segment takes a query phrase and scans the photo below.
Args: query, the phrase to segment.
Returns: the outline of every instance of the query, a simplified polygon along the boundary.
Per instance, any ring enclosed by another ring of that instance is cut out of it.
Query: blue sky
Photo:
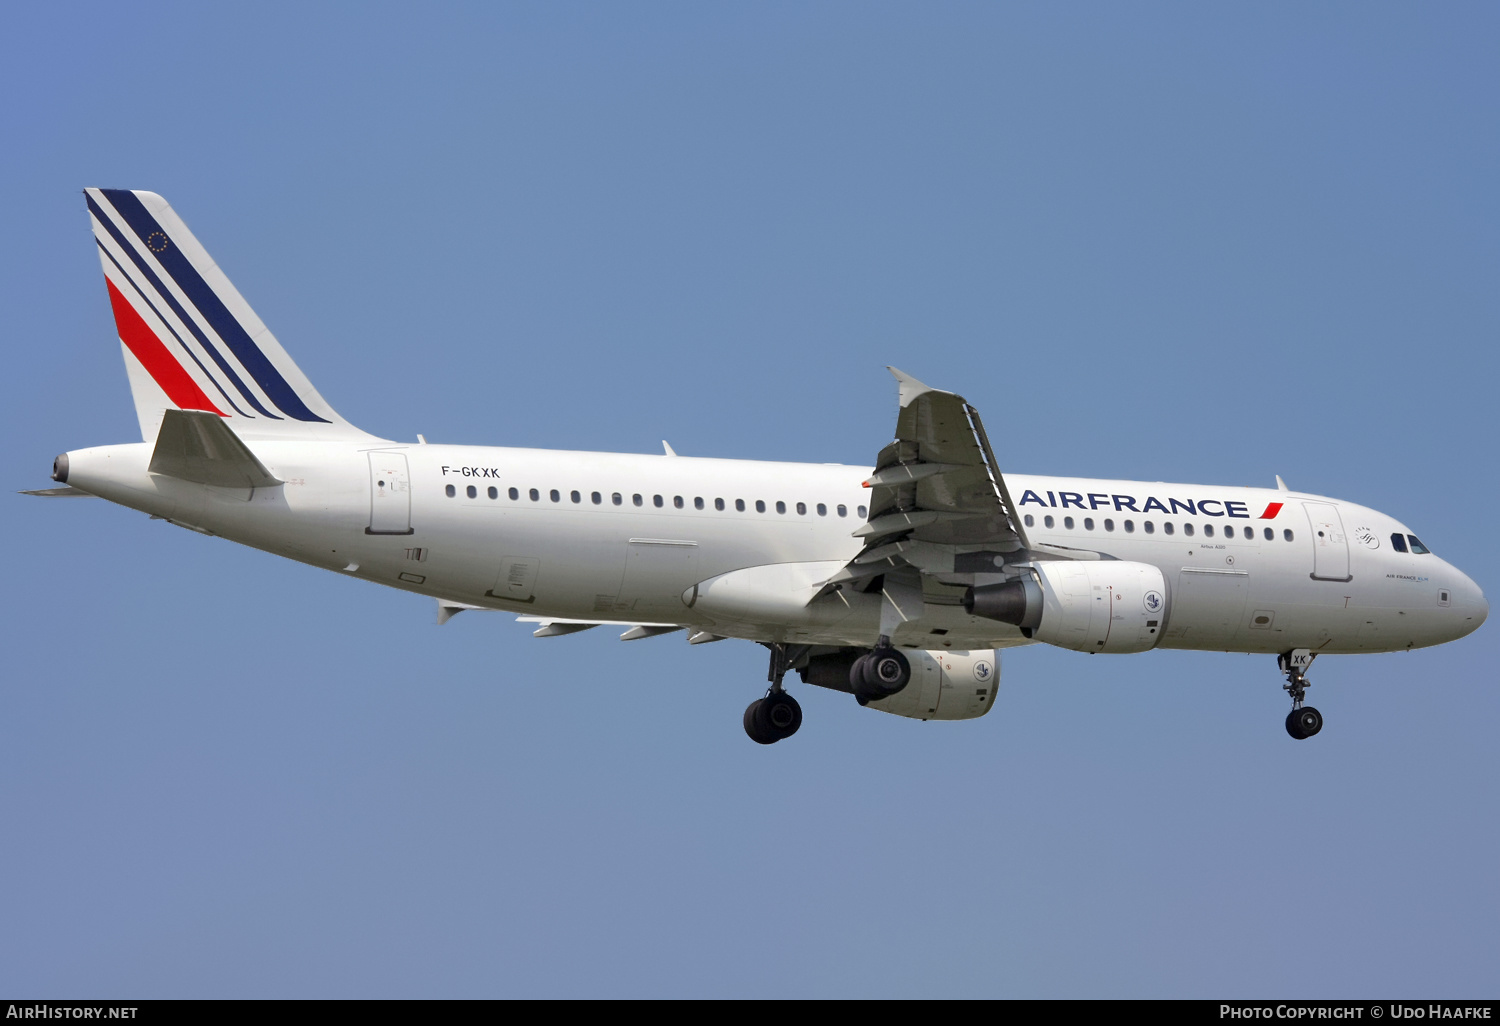
[[[80,189],[99,184],[165,194],[325,395],[352,423],[396,438],[626,451],[864,463],[891,437],[896,402],[888,362],[975,402],[1009,471],[1298,487],[1390,511],[1495,596],[1500,587],[1494,464],[1500,151],[1500,16],[1492,5],[751,5],[27,5],[10,10],[0,45],[0,177],[14,201],[0,277],[8,333],[2,478],[14,489],[44,486],[55,453],[137,435]],[[0,993],[32,996],[1493,996],[1500,976],[1495,631],[1415,654],[1323,659],[1310,676],[1328,727],[1309,743],[1286,738],[1281,681],[1270,658],[1171,652],[1101,659],[1039,648],[1006,654],[997,708],[978,722],[928,725],[859,710],[847,696],[799,687],[807,719],[796,739],[764,750],[743,737],[739,713],[764,688],[764,651],[740,642],[688,648],[678,635],[621,645],[607,630],[541,641],[503,615],[468,613],[438,629],[430,601],[326,574],[104,505],[0,498],[12,553],[2,617],[7,664],[0,691]]]

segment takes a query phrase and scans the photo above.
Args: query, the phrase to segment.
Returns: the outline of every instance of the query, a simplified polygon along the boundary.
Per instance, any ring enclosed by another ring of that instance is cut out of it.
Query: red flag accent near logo
[[[182,409],[207,411],[226,416],[209,399],[115,286],[107,277],[106,282],[120,338],[176,406]]]
[[[1273,519],[1278,515],[1284,504],[1279,502],[1274,502],[1268,504],[1264,512],[1259,519]]]

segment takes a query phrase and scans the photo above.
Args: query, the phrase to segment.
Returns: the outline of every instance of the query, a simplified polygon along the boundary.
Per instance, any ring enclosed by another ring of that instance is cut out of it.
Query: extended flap
[[[168,409],[164,414],[149,469],[153,473],[218,487],[243,488],[270,487],[283,482],[273,477],[220,416],[209,412]]]

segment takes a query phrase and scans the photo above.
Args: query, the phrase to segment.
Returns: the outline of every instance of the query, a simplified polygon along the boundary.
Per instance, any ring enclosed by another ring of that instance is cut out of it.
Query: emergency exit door
[[[410,513],[411,499],[407,460],[404,454],[393,452],[369,452],[369,461],[371,496],[370,522],[365,534],[402,535],[413,534]]]

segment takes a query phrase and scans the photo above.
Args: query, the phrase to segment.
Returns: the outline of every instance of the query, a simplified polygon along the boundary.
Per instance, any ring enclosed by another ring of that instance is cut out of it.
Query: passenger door
[[[1311,577],[1316,580],[1343,582],[1352,580],[1349,567],[1349,550],[1339,511],[1335,505],[1326,503],[1303,502],[1309,519],[1312,538],[1314,559]]]
[[[365,534],[409,535],[414,533],[410,521],[410,486],[407,461],[404,453],[394,452],[368,452],[371,493],[371,507],[370,522]]]

